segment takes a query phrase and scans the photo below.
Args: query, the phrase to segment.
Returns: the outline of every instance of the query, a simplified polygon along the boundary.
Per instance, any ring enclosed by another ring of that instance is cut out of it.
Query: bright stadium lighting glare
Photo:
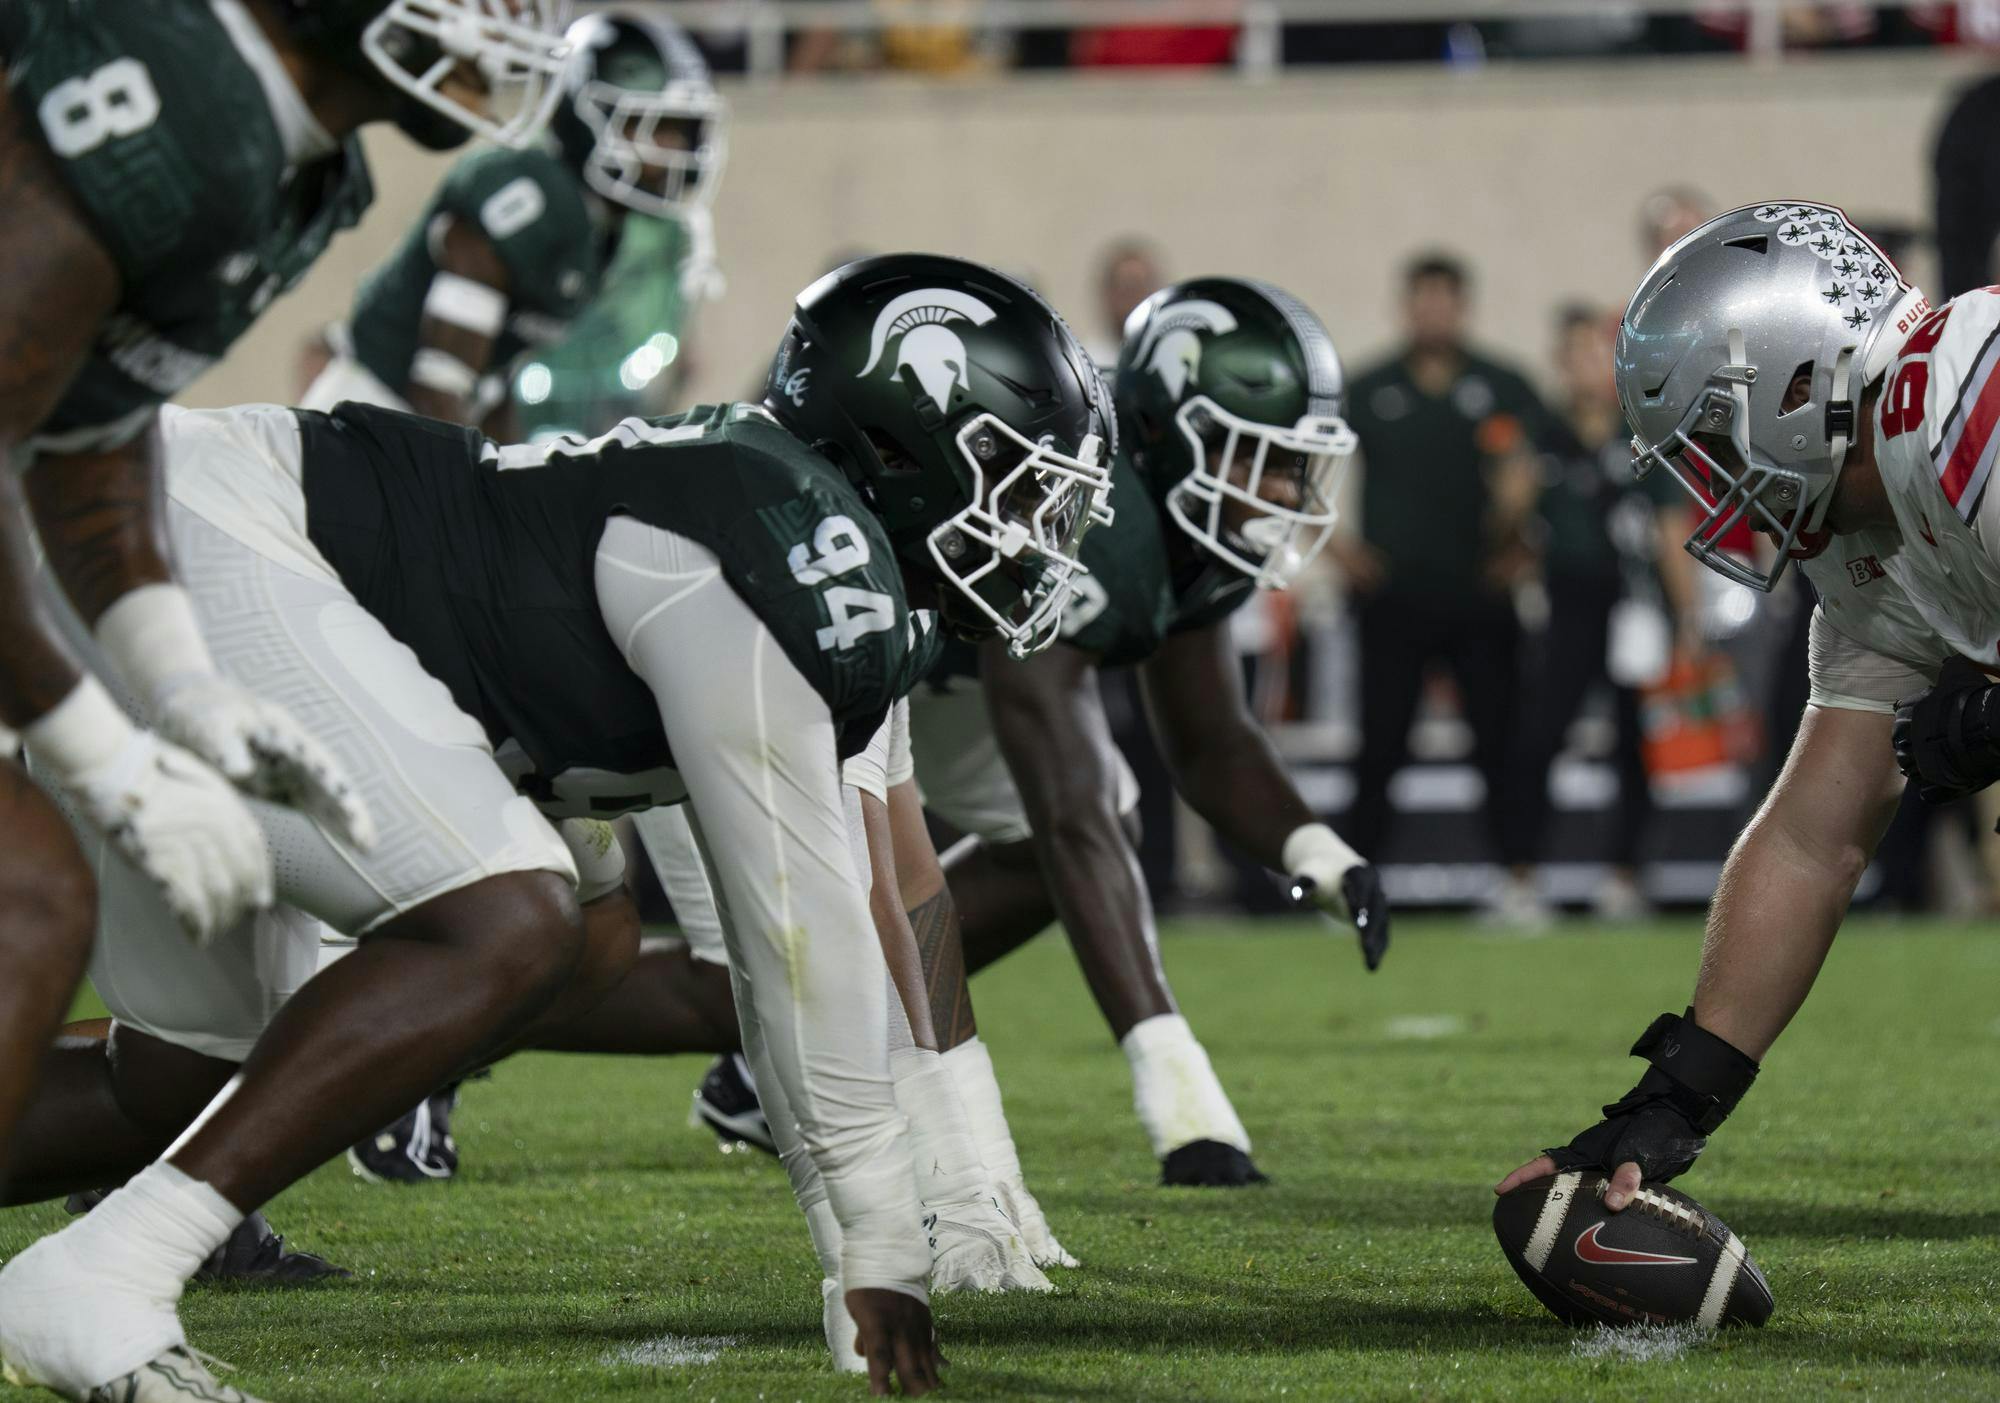
[[[656,346],[649,342],[631,353],[620,366],[619,379],[627,391],[637,391],[643,388],[659,375],[667,363],[667,358]]]
[[[535,405],[543,403],[550,395],[553,385],[553,377],[547,366],[537,362],[528,364],[521,372],[518,384],[519,395],[525,404]]]

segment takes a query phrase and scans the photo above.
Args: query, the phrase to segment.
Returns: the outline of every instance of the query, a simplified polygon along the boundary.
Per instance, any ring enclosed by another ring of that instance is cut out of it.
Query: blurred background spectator
[[[1639,847],[1653,809],[1640,715],[1641,690],[1665,677],[1676,645],[1684,656],[1702,651],[1693,562],[1681,549],[1688,507],[1681,487],[1660,472],[1636,479],[1612,371],[1617,312],[1577,303],[1557,314],[1554,342],[1556,410],[1539,445],[1542,479],[1536,510],[1547,624],[1529,646],[1519,711],[1519,816],[1508,828],[1509,887],[1496,909],[1508,920],[1527,925],[1546,923],[1550,911],[1535,879],[1534,865],[1548,855],[1551,769],[1584,705],[1600,692],[1608,703],[1617,798],[1598,854],[1608,865],[1591,901],[1597,915],[1630,920],[1649,909],[1638,880]]]
[[[1518,371],[1468,346],[1469,274],[1457,257],[1431,252],[1409,263],[1403,281],[1404,346],[1350,381],[1348,419],[1362,445],[1360,535],[1341,538],[1336,553],[1359,605],[1360,743],[1348,837],[1361,852],[1388,855],[1389,783],[1409,753],[1409,733],[1427,677],[1440,664],[1456,683],[1459,708],[1473,732],[1473,759],[1485,785],[1484,813],[1495,854],[1504,851],[1519,634],[1512,592],[1533,565],[1525,531],[1538,480],[1533,446],[1548,434],[1548,413]]]
[[[1085,348],[1108,376],[1117,364],[1126,318],[1146,298],[1169,282],[1159,250],[1148,240],[1137,236],[1125,236],[1110,242],[1097,259],[1097,324],[1084,330]]]

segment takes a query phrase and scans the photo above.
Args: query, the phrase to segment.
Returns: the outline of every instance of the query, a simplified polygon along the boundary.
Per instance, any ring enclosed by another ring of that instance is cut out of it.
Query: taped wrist
[[[1631,1048],[1631,1055],[1645,1058],[1652,1065],[1639,1083],[1624,1099],[1603,1109],[1607,1119],[1634,1112],[1650,1103],[1663,1102],[1679,1112],[1701,1135],[1710,1134],[1723,1123],[1750,1088],[1760,1069],[1759,1064],[1723,1039],[1697,1026],[1691,1006],[1683,1015],[1661,1014]]]
[[[175,686],[191,678],[210,676],[217,670],[202,636],[188,593],[176,584],[154,583],[134,589],[119,598],[98,618],[94,636],[114,666],[146,707],[158,708]]]

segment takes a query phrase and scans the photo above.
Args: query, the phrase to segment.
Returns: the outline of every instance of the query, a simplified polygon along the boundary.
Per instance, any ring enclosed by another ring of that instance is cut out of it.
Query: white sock
[[[177,1299],[185,1282],[246,1217],[206,1183],[195,1180],[163,1160],[143,1170],[71,1229],[78,1248],[86,1247],[108,1269],[158,1291],[169,1299]]]
[[[1011,1130],[1008,1124],[990,1054],[984,1042],[976,1036],[940,1055],[941,1067],[950,1074],[981,1161],[995,1180],[1018,1178],[1022,1171]]]
[[[896,1102],[909,1124],[918,1198],[932,1208],[991,1196],[986,1169],[977,1149],[967,1115],[954,1082],[936,1051],[913,1047],[890,1055]]]
[[[1151,1142],[1155,1158],[1163,1158],[1174,1149],[1198,1140],[1219,1141],[1249,1153],[1251,1140],[1215,1076],[1208,1057],[1182,1016],[1170,1013],[1146,1019],[1134,1026],[1120,1043],[1132,1068],[1136,1111]]]

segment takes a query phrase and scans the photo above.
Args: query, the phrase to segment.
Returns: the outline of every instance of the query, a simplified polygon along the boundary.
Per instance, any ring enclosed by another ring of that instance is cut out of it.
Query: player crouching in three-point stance
[[[686,802],[721,895],[745,1045],[761,1079],[782,1090],[840,1231],[839,1284],[875,1387],[927,1392],[939,1368],[924,1282],[931,1267],[888,1067],[885,970],[841,790],[839,760],[862,750],[928,660],[933,633],[917,608],[1026,648],[1053,632],[1082,538],[1110,484],[1101,460],[1112,429],[1102,383],[1067,329],[1035,295],[1006,276],[952,259],[902,254],[849,265],[803,292],[772,368],[766,400],[624,423],[600,439],[501,449],[470,430],[354,404],[326,414],[262,407],[172,417],[169,520],[204,630],[223,668],[309,715],[355,777],[383,833],[367,855],[282,815],[266,823],[285,902],[362,939],[357,951],[293,990],[318,953],[309,921],[300,940],[270,923],[202,952],[168,943],[148,891],[106,869],[104,995],[115,1016],[185,1053],[242,1062],[227,1090],[166,1155],[90,1215],[0,1269],[0,1352],[16,1373],[78,1398],[183,1340],[174,1309],[183,1280],[247,1211],[440,1084],[594,1004],[630,964],[637,926],[578,912],[575,863],[549,820]],[[76,1107],[110,1119],[104,1138],[136,1139],[146,1128],[116,1123],[125,1097]]]
[[[1694,231],[1663,254],[1627,307],[1617,346],[1617,378],[1640,469],[1673,471],[1706,510],[1688,550],[1731,579],[1766,590],[1795,558],[1820,596],[1810,627],[1810,702],[1782,774],[1731,852],[1712,907],[1692,1006],[1682,1015],[1662,1014],[1632,1048],[1652,1066],[1601,1122],[1507,1175],[1498,1191],[1559,1169],[1592,1167],[1615,1173],[1605,1203],[1622,1209],[1640,1184],[1683,1174],[1753,1083],[1762,1058],[1805,999],[1904,787],[1899,762],[1927,799],[1957,798],[2000,778],[2000,699],[1983,673],[2000,667],[2000,494],[1991,486],[2000,411],[2000,292],[1973,291],[1936,310],[1838,210],[1825,205],[1772,203],[1735,210]],[[1775,540],[1779,555],[1766,570],[1722,553],[1721,540],[1741,520]]]
[[[1124,825],[1138,802],[1137,784],[1109,736],[1096,681],[1100,667],[1135,666],[1177,790],[1224,835],[1358,930],[1371,969],[1387,947],[1389,911],[1374,869],[1309,812],[1245,704],[1227,619],[1260,588],[1286,587],[1322,547],[1334,522],[1334,494],[1355,439],[1339,416],[1343,378],[1333,344],[1317,315],[1285,291],[1252,280],[1201,277],[1165,289],[1136,308],[1127,326],[1114,394],[1120,427],[1115,518],[1084,541],[1084,565],[1057,645],[1029,659],[950,645],[910,702],[914,775],[925,806],[971,838],[946,858],[949,881],[919,936],[943,1063],[953,1071],[1003,1201],[1042,1264],[1070,1263],[1021,1180],[991,1069],[964,993],[964,971],[997,960],[1061,917],[1091,989],[1132,1065],[1136,1106],[1168,1185],[1236,1186],[1260,1181],[1247,1134],[1173,998],[1157,949],[1151,905]],[[638,826],[698,956],[707,905],[699,868],[665,816],[651,815]],[[725,1137],[743,1137],[756,1098],[724,1057],[703,1082],[697,1111]]]
[[[1374,870],[1308,809],[1245,703],[1228,619],[1257,589],[1289,586],[1324,544],[1334,522],[1334,495],[1355,439],[1340,416],[1343,374],[1331,339],[1313,311],[1281,289],[1251,280],[1214,277],[1181,282],[1144,301],[1128,320],[1114,391],[1120,429],[1115,520],[1085,542],[1086,567],[1056,646],[1028,660],[952,649],[911,702],[915,764],[927,805],[980,843],[960,846],[946,868],[964,923],[965,962],[976,972],[1061,917],[1091,990],[1131,1064],[1137,1109],[1167,1184],[1234,1185],[1257,1181],[1249,1137],[1174,1000],[1158,951],[1150,902],[1125,825],[1137,801],[1136,784],[1109,736],[1097,680],[1102,667],[1136,667],[1150,722],[1180,796],[1244,853],[1291,878],[1339,920],[1359,923],[1372,966],[1388,933],[1388,908]]]

